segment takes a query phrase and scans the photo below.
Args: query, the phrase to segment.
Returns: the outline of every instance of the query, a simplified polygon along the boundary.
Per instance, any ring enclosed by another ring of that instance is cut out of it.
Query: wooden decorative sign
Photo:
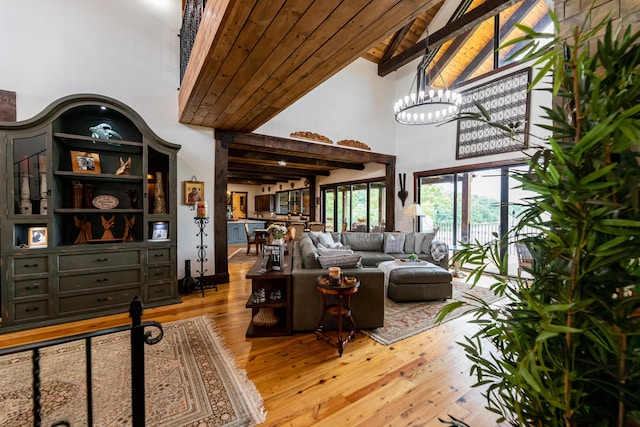
[[[0,121],[16,121],[16,92],[3,90],[0,90]]]
[[[461,92],[462,96],[461,112],[480,112],[475,103],[479,104],[491,115],[491,121],[506,125],[521,123],[515,136],[505,134],[505,132],[481,122],[472,120],[458,120],[458,134],[456,159],[462,159],[522,150],[528,148],[528,122],[530,99],[528,88],[531,78],[531,69],[527,68],[498,78],[494,80],[469,90]]]

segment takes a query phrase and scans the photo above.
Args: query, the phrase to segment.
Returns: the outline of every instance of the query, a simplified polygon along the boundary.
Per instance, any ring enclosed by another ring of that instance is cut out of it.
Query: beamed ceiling
[[[208,0],[179,92],[179,121],[183,123],[245,133],[253,131],[310,91],[357,59],[364,58],[377,64],[381,79],[425,54],[425,29],[432,23],[428,36],[429,50],[433,56],[431,67],[435,64],[449,88],[494,69],[494,16],[498,15],[501,41],[519,35],[513,24],[517,22],[539,29],[549,23],[545,0],[309,0]],[[229,153],[229,182],[269,182],[296,179],[311,173],[322,175],[336,168],[361,169],[363,162],[346,160],[343,154],[312,159],[300,154],[281,152],[272,147],[260,151],[253,147],[248,152],[232,146]],[[278,164],[279,159],[287,162],[289,177]],[[501,50],[497,56],[502,59],[509,53]]]

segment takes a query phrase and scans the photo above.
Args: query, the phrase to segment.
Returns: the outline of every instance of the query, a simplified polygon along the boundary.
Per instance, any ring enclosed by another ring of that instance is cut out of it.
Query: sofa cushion
[[[317,258],[319,257],[318,251],[316,247],[313,243],[310,237],[304,235],[300,240],[300,248],[302,263],[303,268],[307,269],[320,268],[320,264]]]
[[[361,266],[361,256],[358,254],[351,254],[349,255],[329,255],[319,256],[318,260],[322,268],[336,267],[347,268],[355,268]]]
[[[342,233],[342,238],[344,245],[349,245],[353,251],[372,251],[383,252],[383,240],[384,238],[383,233],[370,233],[358,232],[352,233],[346,232],[348,233]]]
[[[387,254],[404,253],[405,237],[404,233],[392,233],[384,232],[384,253]]]
[[[385,254],[381,252],[373,251],[355,251],[354,253],[360,254],[362,258],[361,262],[364,267],[376,267],[381,262],[386,261],[390,261],[395,259],[395,255]]]

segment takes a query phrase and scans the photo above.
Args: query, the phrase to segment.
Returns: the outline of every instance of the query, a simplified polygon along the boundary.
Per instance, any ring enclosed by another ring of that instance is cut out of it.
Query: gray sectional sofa
[[[353,296],[351,305],[354,319],[359,329],[371,329],[384,326],[384,274],[377,266],[380,262],[409,257],[412,252],[420,258],[447,269],[449,261],[447,245],[434,239],[434,233],[369,233],[361,232],[327,233],[320,237],[321,233],[307,232],[294,242],[292,277],[292,327],[295,332],[313,331],[322,309],[322,298],[316,287],[316,278],[327,272],[327,264],[321,265],[325,257],[330,257],[332,253],[331,249],[337,250],[348,248],[361,259],[360,264],[351,266],[340,265],[344,274],[358,277],[361,283],[358,292]],[[348,261],[349,257],[340,255],[333,257],[342,262]],[[329,328],[333,319],[327,319],[324,324]],[[336,247],[329,248],[322,243]]]

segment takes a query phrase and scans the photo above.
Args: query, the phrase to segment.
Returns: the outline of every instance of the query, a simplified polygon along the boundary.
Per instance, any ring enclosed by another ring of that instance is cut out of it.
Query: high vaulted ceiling
[[[544,0],[250,0],[242,1],[208,0],[179,92],[179,120],[184,123],[243,132],[251,132],[359,57],[378,63],[380,76],[386,75],[425,54],[424,34],[428,23],[434,22],[429,35],[429,50],[436,54],[434,60],[449,86],[493,69],[493,16],[502,12],[500,21],[502,40],[512,31],[514,22],[521,22],[529,26],[539,26],[547,17],[547,7]]]
[[[500,41],[519,35],[515,22],[538,28],[549,23],[546,0],[245,0],[207,0],[179,93],[179,122],[236,132],[251,132],[358,58],[364,58],[378,64],[378,73],[381,78],[426,54],[425,30],[430,27],[428,37],[431,66],[436,66],[449,88],[494,69],[494,16],[499,15]],[[326,156],[302,151],[285,153],[268,143],[262,150],[255,147],[237,147],[232,144],[229,151],[228,182],[256,184],[287,181],[314,175],[326,175],[332,169],[362,170],[364,161],[356,155],[353,159],[344,155],[345,149],[327,149]],[[284,168],[278,164],[286,160],[289,166]],[[499,62],[507,54],[501,51]]]

